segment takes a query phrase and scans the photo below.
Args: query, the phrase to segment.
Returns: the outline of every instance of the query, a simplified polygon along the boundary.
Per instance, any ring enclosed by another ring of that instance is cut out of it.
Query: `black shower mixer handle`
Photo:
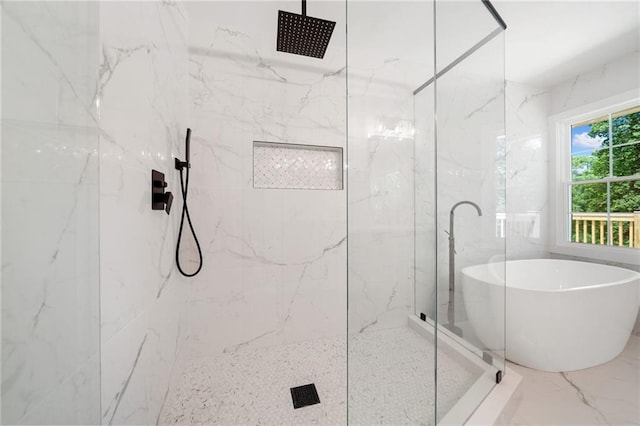
[[[156,170],[152,170],[152,174],[151,178],[152,182],[151,188],[152,198],[152,210],[164,210],[168,215],[170,212],[173,199],[173,194],[170,192],[164,192],[167,185],[164,174]]]

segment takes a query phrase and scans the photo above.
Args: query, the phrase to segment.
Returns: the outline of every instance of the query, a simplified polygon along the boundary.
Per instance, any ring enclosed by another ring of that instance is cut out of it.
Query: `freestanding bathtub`
[[[505,301],[504,272],[506,268],[506,357],[513,362],[532,368],[551,372],[566,371],[588,368],[611,360],[621,353],[627,342],[637,317],[640,304],[640,274],[630,270],[611,266],[575,261],[537,259],[512,261],[503,262],[467,267],[462,270],[462,284],[464,303],[469,320],[480,341],[490,349],[501,349],[504,345],[503,308]]]

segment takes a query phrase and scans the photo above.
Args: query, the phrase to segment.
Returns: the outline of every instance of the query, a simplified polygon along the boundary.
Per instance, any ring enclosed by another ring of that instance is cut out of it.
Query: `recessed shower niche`
[[[338,190],[343,189],[343,150],[339,147],[306,145],[296,144],[253,141],[253,188],[272,189],[315,189]]]

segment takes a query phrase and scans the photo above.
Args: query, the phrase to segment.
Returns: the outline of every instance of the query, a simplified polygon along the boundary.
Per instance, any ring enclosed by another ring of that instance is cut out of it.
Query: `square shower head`
[[[318,58],[323,58],[335,26],[336,22],[280,10],[278,18],[277,50],[284,52]]]

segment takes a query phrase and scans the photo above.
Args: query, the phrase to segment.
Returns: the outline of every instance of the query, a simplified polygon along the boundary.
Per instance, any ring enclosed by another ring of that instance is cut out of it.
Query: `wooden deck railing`
[[[637,211],[633,213],[611,213],[609,216],[612,234],[610,240],[608,237],[609,228],[607,225],[607,213],[572,213],[572,240],[575,242],[632,247],[640,247],[640,212]]]

